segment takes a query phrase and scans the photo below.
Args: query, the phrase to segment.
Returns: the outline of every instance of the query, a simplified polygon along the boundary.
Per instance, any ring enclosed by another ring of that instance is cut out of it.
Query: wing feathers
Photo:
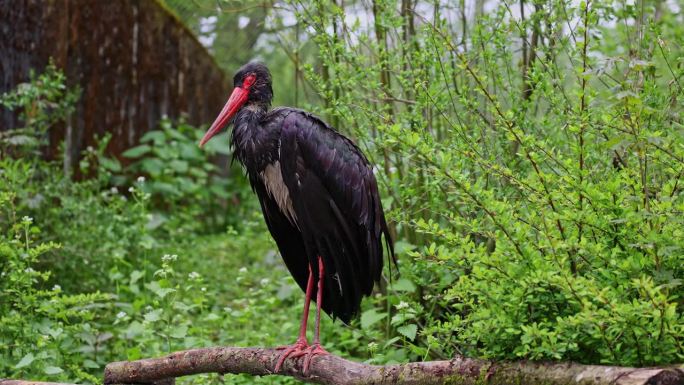
[[[347,322],[358,312],[362,296],[371,294],[374,281],[380,280],[383,261],[382,235],[393,258],[392,243],[387,230],[376,181],[368,161],[353,143],[311,115],[295,110],[288,110],[287,115],[282,121],[280,148],[280,161],[283,179],[288,187],[303,240],[307,245],[307,256],[314,266],[318,254],[322,256],[326,265],[326,286],[323,307],[326,312]]]

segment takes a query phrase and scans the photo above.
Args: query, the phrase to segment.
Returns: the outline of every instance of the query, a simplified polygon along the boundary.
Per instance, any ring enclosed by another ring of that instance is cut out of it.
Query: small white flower
[[[162,258],[162,261],[167,262],[169,262],[177,260],[178,256],[176,255],[165,254]]]
[[[201,287],[201,289],[199,289],[203,292],[206,292],[206,287]]]
[[[118,194],[118,192],[119,192],[117,187],[112,187],[111,189],[110,187],[110,192],[113,194]]]
[[[140,176],[137,178],[137,182],[139,183],[143,183],[145,182],[145,178],[144,176]]]
[[[34,223],[33,222],[33,218],[28,216],[24,216],[22,219],[22,221],[28,224]]]
[[[202,276],[200,274],[194,271],[190,273],[189,272],[188,277],[190,279],[198,279]]]
[[[28,273],[32,273],[36,271],[30,267],[27,268],[23,270],[25,271],[23,272]]]
[[[261,287],[262,286],[266,286],[271,281],[267,278],[264,278],[260,280]]]
[[[397,309],[404,309],[409,307],[409,304],[403,301],[399,301],[401,302],[397,305],[396,306]]]
[[[245,267],[243,267],[239,269],[239,273],[242,273],[243,274],[247,272],[247,268]]]
[[[52,290],[55,291],[59,291],[61,290],[61,286],[57,284],[53,286]]]
[[[130,188],[129,186],[128,192],[132,193],[136,190],[135,189],[132,185]]]
[[[116,317],[117,319],[121,319],[127,316],[127,314],[123,311],[122,311],[118,313],[117,312]]]

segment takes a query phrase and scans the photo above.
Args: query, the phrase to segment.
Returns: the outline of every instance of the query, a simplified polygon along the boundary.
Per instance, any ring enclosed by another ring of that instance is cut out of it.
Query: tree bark
[[[305,382],[333,385],[394,384],[426,385],[435,384],[457,384],[461,385],[478,384],[504,385],[517,384],[545,384],[564,385],[568,384],[597,385],[684,385],[684,365],[660,368],[635,368],[589,365],[569,363],[544,363],[524,361],[512,362],[497,362],[459,357],[446,361],[437,361],[378,366],[354,362],[332,355],[326,355],[313,358],[308,376],[301,373],[303,358],[286,361],[279,375],[290,376]],[[182,351],[162,357],[128,362],[116,362],[108,364],[105,369],[104,384],[140,384],[173,385],[173,378],[202,373],[265,375],[273,375],[273,369],[281,352],[275,349],[253,348],[215,347]],[[53,383],[0,379],[0,385],[67,385]]]
[[[303,359],[287,360],[280,374],[290,376],[305,382],[334,385],[360,384],[442,384],[453,383],[464,385],[486,382],[493,385],[504,384],[534,384],[661,385],[684,385],[684,367],[658,368],[631,368],[575,364],[571,363],[540,363],[524,361],[508,363],[458,357],[448,361],[436,361],[380,366],[357,363],[332,355],[314,357],[308,376],[301,373]],[[241,373],[253,375],[272,375],[275,364],[280,354],[279,349],[216,347],[176,352],[165,357],[127,362],[115,362],[106,366],[104,384],[150,383],[163,379],[201,373]],[[18,384],[5,384],[0,385],[22,385]]]

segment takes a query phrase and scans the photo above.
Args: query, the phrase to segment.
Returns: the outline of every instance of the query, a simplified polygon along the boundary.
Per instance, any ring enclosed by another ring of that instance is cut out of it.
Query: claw
[[[292,345],[286,346],[282,346],[275,348],[278,350],[285,350],[280,356],[276,365],[274,369],[274,373],[278,373],[282,367],[283,364],[287,358],[297,358],[302,356],[306,354],[310,347],[305,339],[300,338]]]
[[[302,372],[304,375],[308,375],[310,364],[314,356],[319,355],[327,355],[330,353],[323,349],[319,343],[315,343],[309,347],[308,346],[308,351],[304,360]]]

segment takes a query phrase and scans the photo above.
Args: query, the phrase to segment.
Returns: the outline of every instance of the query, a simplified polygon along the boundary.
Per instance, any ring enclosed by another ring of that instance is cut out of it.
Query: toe
[[[308,374],[311,362],[314,356],[320,355],[324,355],[329,354],[326,350],[321,347],[320,344],[314,344],[309,348],[307,353],[303,364],[303,368],[302,372],[306,375]]]
[[[302,356],[306,354],[310,348],[308,344],[305,340],[298,339],[294,344],[289,346],[285,346],[277,348],[279,350],[284,350],[281,354],[278,360],[274,369],[274,373],[278,373],[287,358],[297,358]]]

